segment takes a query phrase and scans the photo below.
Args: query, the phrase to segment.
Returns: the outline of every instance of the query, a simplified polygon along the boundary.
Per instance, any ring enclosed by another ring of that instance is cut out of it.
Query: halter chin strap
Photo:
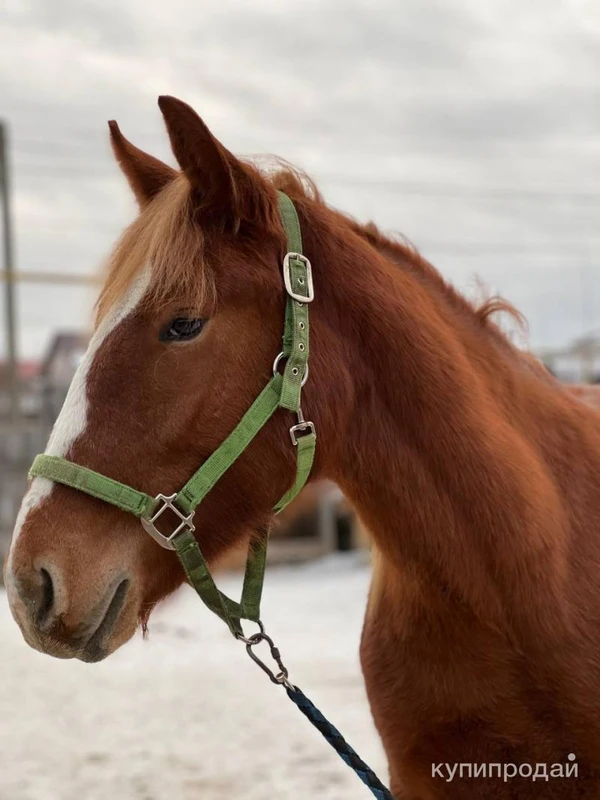
[[[310,262],[302,253],[301,229],[295,207],[288,196],[279,191],[278,196],[280,214],[287,237],[287,253],[283,262],[283,278],[287,293],[283,347],[274,364],[274,375],[233,430],[178,493],[153,497],[87,468],[61,458],[44,454],[36,457],[30,470],[30,477],[42,477],[76,489],[113,505],[140,518],[142,526],[162,546],[176,551],[190,582],[207,607],[223,619],[236,637],[243,636],[241,618],[259,622],[260,604],[266,561],[268,529],[259,539],[251,539],[240,603],[235,602],[218,590],[194,535],[194,515],[197,507],[222,476],[245,450],[279,407],[296,413],[297,421],[290,429],[290,436],[297,455],[295,482],[274,507],[277,514],[296,497],[309,477],[314,459],[316,436],[314,424],[304,419],[301,406],[301,390],[308,377],[309,335],[308,304],[315,298]],[[166,535],[156,527],[161,515],[168,510],[167,519],[176,519],[174,531]],[[278,373],[278,365],[286,359],[283,374]]]

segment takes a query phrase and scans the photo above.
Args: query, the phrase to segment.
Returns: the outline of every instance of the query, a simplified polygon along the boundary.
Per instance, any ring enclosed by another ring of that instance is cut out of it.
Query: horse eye
[[[201,331],[206,321],[204,319],[179,317],[171,321],[162,332],[160,336],[161,340],[166,342],[177,341],[187,341],[196,337]]]

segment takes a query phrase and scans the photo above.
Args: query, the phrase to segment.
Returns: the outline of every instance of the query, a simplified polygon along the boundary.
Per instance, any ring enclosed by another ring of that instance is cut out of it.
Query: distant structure
[[[42,362],[40,372],[40,384],[43,395],[42,407],[46,420],[51,423],[56,419],[64,402],[70,383],[87,347],[87,338],[78,332],[59,332],[54,337]]]
[[[18,366],[17,374],[21,391],[21,413],[25,416],[34,416],[39,413],[40,394],[39,389],[39,381],[40,363],[33,360],[21,362]],[[8,388],[8,370],[5,362],[0,362],[0,420],[9,418],[10,398]]]
[[[540,351],[539,357],[559,380],[566,383],[600,383],[600,329],[575,340],[564,348],[560,349]]]
[[[39,450],[44,438],[39,423],[41,415],[40,366],[38,362],[28,361],[19,363],[17,373],[20,386],[20,407],[21,413],[16,424],[10,415],[10,396],[6,364],[0,362],[0,562],[7,549],[10,534],[23,492],[28,467],[31,462],[31,455]]]
[[[27,472],[35,455],[43,450],[53,423],[59,412],[78,364],[85,350],[86,340],[81,334],[70,332],[60,332],[53,337],[43,361],[23,361],[18,366],[20,412],[16,424],[11,418],[6,365],[0,362],[0,563],[6,551],[10,536],[25,487]]]
[[[18,366],[18,373],[20,392],[20,416],[26,420],[41,420],[51,425],[59,413],[74,374],[87,346],[86,336],[73,332],[59,332],[52,339],[46,355],[41,361],[22,361]],[[0,420],[7,420],[9,415],[9,400],[6,364],[0,361]]]

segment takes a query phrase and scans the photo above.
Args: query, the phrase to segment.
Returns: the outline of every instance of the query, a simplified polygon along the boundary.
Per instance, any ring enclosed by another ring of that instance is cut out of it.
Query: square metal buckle
[[[151,535],[160,545],[166,549],[175,550],[175,545],[172,543],[176,536],[185,530],[196,531],[192,521],[195,513],[193,510],[189,515],[186,515],[174,504],[177,494],[166,496],[162,494],[158,494],[155,499],[161,504],[153,516],[149,520],[141,518],[141,523],[145,531]],[[179,518],[180,522],[176,528],[170,535],[166,535],[160,532],[154,524],[168,508]]]
[[[315,434],[315,426],[313,422],[309,421],[300,421],[299,423],[293,426],[289,430],[291,440],[294,446],[297,446],[298,442],[297,432],[310,433]]]
[[[285,286],[288,295],[299,303],[304,304],[312,302],[314,298],[314,289],[312,275],[311,263],[304,255],[294,252],[288,252],[285,256],[283,262],[283,274]],[[305,265],[306,271],[306,294],[298,294],[293,291],[291,279],[291,268],[290,259],[300,260]]]

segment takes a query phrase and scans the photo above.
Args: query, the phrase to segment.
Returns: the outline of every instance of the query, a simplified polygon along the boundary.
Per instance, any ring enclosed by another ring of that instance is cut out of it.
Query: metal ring
[[[259,627],[260,631],[251,635],[247,637],[243,633],[237,633],[235,638],[241,641],[247,645],[255,644],[255,637],[261,637],[265,635],[265,628],[261,620],[256,621],[256,623]]]
[[[273,376],[277,375],[279,371],[279,365],[282,359],[287,357],[282,351],[278,354],[273,363]],[[305,370],[304,375],[301,382],[301,386],[304,387],[308,379],[309,375],[309,367],[308,362],[305,366]]]

